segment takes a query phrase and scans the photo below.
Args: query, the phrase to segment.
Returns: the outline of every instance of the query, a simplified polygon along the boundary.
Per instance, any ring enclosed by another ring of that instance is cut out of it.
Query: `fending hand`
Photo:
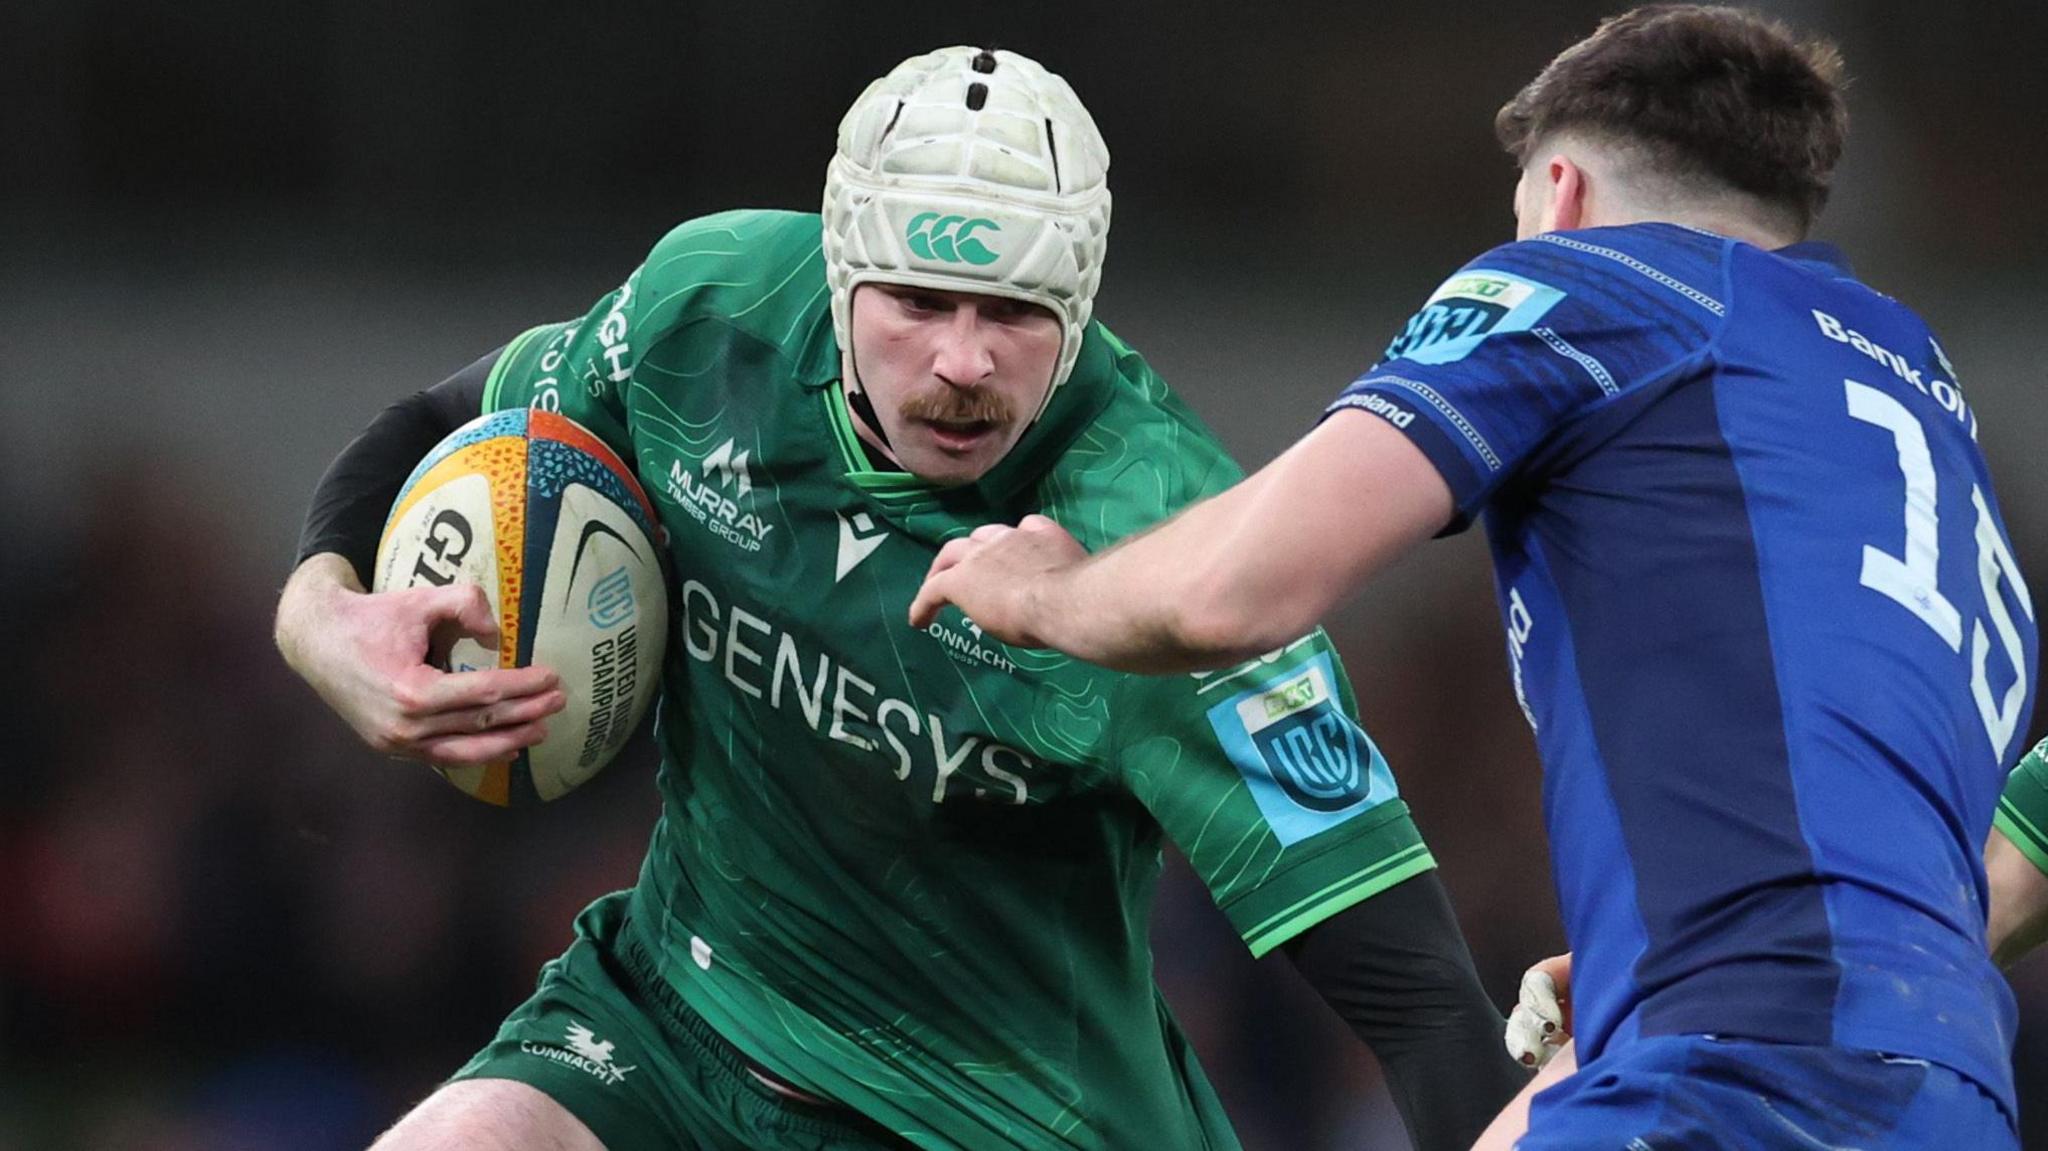
[[[1065,570],[1087,558],[1087,552],[1072,535],[1048,517],[1036,514],[1025,517],[1015,528],[1000,524],[983,525],[970,535],[947,543],[936,557],[910,608],[910,624],[921,629],[930,624],[945,604],[952,603],[985,632],[1009,644],[1024,647],[1046,647],[1044,607],[1047,590]]]

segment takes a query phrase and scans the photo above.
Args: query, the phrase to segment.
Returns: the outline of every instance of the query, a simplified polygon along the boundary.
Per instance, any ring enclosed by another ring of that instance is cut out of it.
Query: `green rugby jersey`
[[[2044,740],[2027,753],[2011,773],[1994,816],[1994,826],[2016,845],[2043,873],[2048,873],[2048,740]]]
[[[1262,954],[1318,920],[1434,865],[1380,756],[1358,725],[1348,680],[1321,631],[1244,666],[1203,676],[1138,677],[995,641],[953,608],[923,631],[907,624],[907,608],[940,544],[983,524],[1041,510],[1096,550],[1241,476],[1214,438],[1136,354],[1100,325],[1090,325],[1073,376],[1009,456],[975,485],[942,490],[867,462],[845,409],[816,215],[744,210],[690,221],[663,238],[637,272],[580,320],[534,328],[507,346],[488,382],[485,408],[556,408],[613,443],[635,467],[661,515],[673,564],[670,635],[658,720],[664,812],[632,902],[632,917],[683,999],[749,1056],[796,1085],[859,1109],[923,1147],[1234,1148],[1235,1138],[1153,982],[1147,920],[1166,838],[1185,854],[1253,952]]]

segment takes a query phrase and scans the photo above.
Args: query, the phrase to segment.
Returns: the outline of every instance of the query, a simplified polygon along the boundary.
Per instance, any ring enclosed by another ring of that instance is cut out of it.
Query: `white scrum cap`
[[[850,347],[851,298],[857,284],[874,281],[1003,296],[1044,306],[1062,321],[1062,345],[1046,403],[1072,371],[1100,280],[1110,220],[1107,148],[1094,122],[1066,81],[1018,53],[953,46],[907,60],[868,87],[842,118],[823,202],[824,246],[835,331],[841,347]]]

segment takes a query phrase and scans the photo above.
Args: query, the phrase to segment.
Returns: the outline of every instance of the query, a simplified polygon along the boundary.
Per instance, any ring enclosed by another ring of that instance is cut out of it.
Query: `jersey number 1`
[[[1962,614],[1938,588],[1938,480],[1923,425],[1902,403],[1878,389],[1845,379],[1849,416],[1891,432],[1905,483],[1905,552],[1901,558],[1870,544],[1863,547],[1860,583],[1899,603],[1929,626],[1953,652],[1962,653]],[[2031,598],[1978,485],[1972,484],[1971,498],[1976,513],[1975,538],[1984,608],[2014,670],[2014,680],[2001,699],[1994,699],[1987,672],[1990,643],[1983,617],[1972,619],[1970,664],[1972,693],[1998,762],[2004,763],[2028,684],[2023,643],[1998,587],[2003,577],[2029,620],[2035,619]]]

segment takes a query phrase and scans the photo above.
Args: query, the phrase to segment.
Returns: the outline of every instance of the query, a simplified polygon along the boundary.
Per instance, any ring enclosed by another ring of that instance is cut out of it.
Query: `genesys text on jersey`
[[[1976,417],[1961,394],[1959,385],[1951,380],[1923,378],[1922,370],[1912,365],[1904,356],[1869,339],[1861,333],[1848,327],[1835,317],[1814,308],[1811,312],[1821,333],[1832,341],[1848,345],[1878,363],[1934,401],[1960,424],[1966,427],[1972,440],[1977,440],[1978,428]],[[1947,366],[1946,357],[1937,344],[1933,346],[1934,354]]]
[[[930,779],[931,803],[963,798],[1022,804],[1030,797],[1026,776],[1043,767],[1030,753],[974,735],[949,735],[942,717],[892,697],[881,697],[875,684],[822,650],[807,658],[792,635],[764,617],[735,603],[723,606],[704,583],[689,579],[682,584],[680,598],[684,647],[691,658],[717,670],[732,688],[777,710],[798,712],[815,735],[895,760],[893,774],[898,781]],[[881,743],[864,733],[872,731],[880,735]]]

